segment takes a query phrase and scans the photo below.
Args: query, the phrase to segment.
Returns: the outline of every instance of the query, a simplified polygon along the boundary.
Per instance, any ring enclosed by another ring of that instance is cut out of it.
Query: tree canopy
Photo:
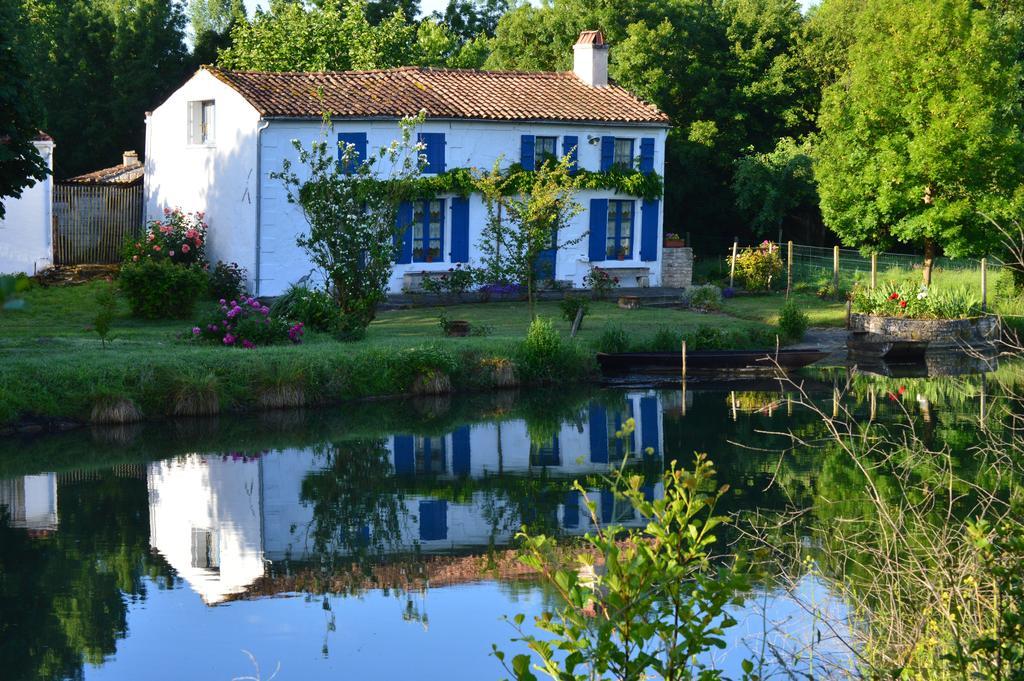
[[[982,255],[993,246],[994,232],[983,214],[1000,215],[1010,210],[1013,192],[1020,185],[1024,146],[1021,135],[1021,25],[990,4],[964,0],[909,0],[899,3],[868,0],[856,18],[847,57],[849,66],[825,90],[819,124],[822,132],[815,163],[825,222],[848,245],[881,250],[902,243],[924,248],[927,260],[941,248],[949,255]]]

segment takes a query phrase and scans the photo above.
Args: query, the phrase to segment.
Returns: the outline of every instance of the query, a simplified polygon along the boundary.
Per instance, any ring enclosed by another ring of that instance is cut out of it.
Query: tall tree
[[[48,168],[32,143],[39,131],[42,122],[29,78],[29,60],[32,56],[26,45],[25,17],[19,0],[0,0],[0,24],[6,28],[0,33],[0,220],[5,214],[4,197],[18,198],[24,189],[45,178],[48,173]]]
[[[940,248],[950,255],[980,255],[996,245],[983,213],[997,216],[1010,211],[1012,192],[1019,186],[1024,159],[1021,123],[1021,24],[974,0],[909,0],[899,3],[869,0],[855,23],[848,70],[825,91],[820,118],[821,139],[815,165],[826,224],[848,245],[875,249],[908,243],[924,249],[924,283],[930,283],[932,263]]]
[[[191,25],[193,40],[192,62],[196,64],[214,63],[219,51],[230,46],[230,31],[238,22],[245,22],[247,16],[243,0],[190,0],[188,11],[189,21]]]
[[[453,34],[458,36],[462,42],[468,42],[480,36],[493,37],[499,20],[509,9],[509,0],[449,0],[444,12],[434,12],[434,18],[446,24]]]

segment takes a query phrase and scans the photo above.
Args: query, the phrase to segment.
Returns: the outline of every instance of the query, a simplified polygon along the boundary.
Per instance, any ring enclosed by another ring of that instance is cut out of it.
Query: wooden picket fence
[[[124,241],[130,235],[140,235],[143,225],[143,187],[141,183],[129,185],[97,184],[58,184],[54,185],[53,210],[53,256],[55,265],[106,264],[118,262]]]

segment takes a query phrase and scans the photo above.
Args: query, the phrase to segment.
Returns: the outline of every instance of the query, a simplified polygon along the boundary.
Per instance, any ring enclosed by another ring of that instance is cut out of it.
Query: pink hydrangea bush
[[[288,341],[296,344],[301,343],[304,332],[302,323],[293,324],[283,319],[272,315],[269,307],[263,304],[256,298],[248,297],[237,301],[221,299],[215,311],[205,319],[197,323],[191,330],[191,338],[197,342],[211,342],[222,346],[248,349]]]
[[[136,263],[145,260],[161,260],[166,259],[176,264],[206,266],[205,249],[208,226],[204,221],[204,212],[183,212],[178,208],[174,209],[164,209],[164,217],[160,220],[154,220],[147,223],[143,234],[126,242],[123,255],[125,264]]]

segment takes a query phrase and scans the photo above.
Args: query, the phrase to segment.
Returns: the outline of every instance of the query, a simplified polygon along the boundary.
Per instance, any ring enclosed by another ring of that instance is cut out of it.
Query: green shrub
[[[755,248],[745,248],[736,257],[736,275],[743,287],[749,291],[768,291],[778,282],[783,270],[783,263],[779,249],[766,241]]]
[[[799,341],[803,339],[809,323],[809,319],[806,313],[802,311],[795,301],[791,299],[785,302],[780,312],[778,324],[781,336],[790,341]]]
[[[695,332],[687,337],[688,350],[711,350],[726,349],[730,347],[730,341],[726,333],[717,327],[704,325],[700,325]]]
[[[692,309],[700,311],[716,311],[721,308],[722,290],[718,287],[710,284],[694,287],[684,294],[684,304],[686,304]]]
[[[582,327],[582,321],[589,312],[589,304],[586,298],[579,296],[567,296],[560,302],[560,307],[563,319],[571,324],[575,321],[577,313],[582,310],[580,329]]]
[[[119,282],[121,292],[125,295],[134,316],[151,319],[170,318],[186,318],[191,315],[195,304],[208,289],[208,274],[200,267],[195,265],[189,266],[176,264],[169,259],[141,259],[136,262],[130,262],[122,265]]]
[[[681,350],[681,345],[683,338],[682,334],[674,331],[666,327],[659,327],[648,344],[648,350],[654,352],[676,352]]]
[[[606,325],[596,342],[596,348],[598,352],[609,353],[617,353],[630,351],[630,340],[628,334],[622,326],[617,325]]]
[[[337,329],[340,317],[340,311],[333,297],[326,292],[308,288],[298,285],[292,285],[280,296],[275,300],[271,308],[271,314],[275,317],[301,322],[307,327],[315,330],[328,332]]]
[[[246,270],[237,264],[218,261],[209,273],[209,293],[214,300],[223,299],[229,301],[243,296],[245,292],[245,284]]]
[[[116,310],[116,292],[113,284],[105,284],[97,291],[95,299],[97,311],[93,321],[93,329],[99,337],[104,348],[107,342],[113,339],[110,333]]]
[[[567,346],[550,320],[538,316],[531,324],[517,354],[520,373],[526,380],[542,382],[552,380],[558,376],[560,363],[567,352]]]

